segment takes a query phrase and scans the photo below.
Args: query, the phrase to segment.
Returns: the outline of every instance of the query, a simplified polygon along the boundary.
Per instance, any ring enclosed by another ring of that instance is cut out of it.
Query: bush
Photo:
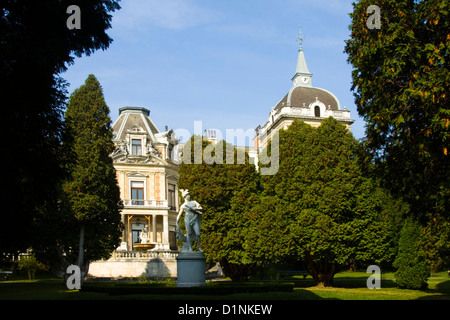
[[[28,279],[31,280],[35,278],[35,275],[36,271],[40,270],[44,271],[48,269],[48,267],[44,264],[38,261],[35,257],[36,256],[22,256],[18,263],[18,266],[20,270],[24,269],[27,271]]]
[[[411,289],[423,289],[427,288],[427,280],[430,275],[430,270],[424,255],[421,251],[419,246],[420,230],[420,225],[409,218],[405,223],[401,231],[399,243],[398,253],[393,265],[397,268],[395,275],[396,282],[400,288]]]

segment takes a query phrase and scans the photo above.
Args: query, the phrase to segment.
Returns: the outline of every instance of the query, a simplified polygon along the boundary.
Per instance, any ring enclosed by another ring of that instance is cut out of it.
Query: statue
[[[151,154],[152,155],[157,156],[159,155],[159,151],[155,148],[151,142],[152,141],[148,141],[146,145],[146,154],[149,158]]]
[[[183,240],[183,246],[182,251],[193,251],[192,246],[194,240],[196,240],[198,251],[203,252],[200,246],[200,231],[202,212],[203,209],[199,203],[191,199],[191,197],[188,190],[181,190],[183,198],[186,200],[180,207],[179,213],[177,217],[176,225],[178,237]],[[185,214],[185,226],[187,233],[184,241],[184,236],[179,227],[179,221],[184,210]],[[187,246],[185,245],[187,242]],[[180,236],[183,235],[183,237]]]
[[[126,156],[128,155],[127,144],[125,140],[121,140],[118,145],[116,149],[114,150],[113,155],[114,156],[120,154],[124,154]]]
[[[148,231],[147,226],[145,226],[143,231],[140,233],[139,237],[141,241],[141,243],[143,243],[144,244],[149,242],[148,239]]]

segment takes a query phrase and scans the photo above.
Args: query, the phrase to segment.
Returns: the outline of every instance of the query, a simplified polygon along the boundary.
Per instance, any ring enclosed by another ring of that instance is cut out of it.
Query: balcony
[[[178,252],[176,251],[165,250],[163,251],[114,251],[112,254],[112,259],[117,260],[123,260],[132,261],[140,258],[144,259],[167,258],[174,259],[178,256]]]
[[[166,200],[144,200],[126,199],[122,199],[123,204],[125,209],[126,208],[162,208],[166,209],[169,208],[168,201]]]

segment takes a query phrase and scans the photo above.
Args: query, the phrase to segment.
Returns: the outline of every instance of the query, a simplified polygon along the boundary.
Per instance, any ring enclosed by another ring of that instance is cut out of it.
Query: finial
[[[304,37],[302,37],[302,34],[301,27],[299,27],[299,34],[297,38],[297,42],[299,43],[299,51],[302,50],[302,43],[304,39]]]

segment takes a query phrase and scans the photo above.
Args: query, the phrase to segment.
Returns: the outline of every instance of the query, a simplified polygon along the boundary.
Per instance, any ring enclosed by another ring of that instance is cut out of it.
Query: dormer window
[[[132,139],[131,152],[132,155],[142,155],[142,140],[140,139]]]
[[[320,117],[320,108],[319,106],[315,106],[314,109],[315,117]]]

